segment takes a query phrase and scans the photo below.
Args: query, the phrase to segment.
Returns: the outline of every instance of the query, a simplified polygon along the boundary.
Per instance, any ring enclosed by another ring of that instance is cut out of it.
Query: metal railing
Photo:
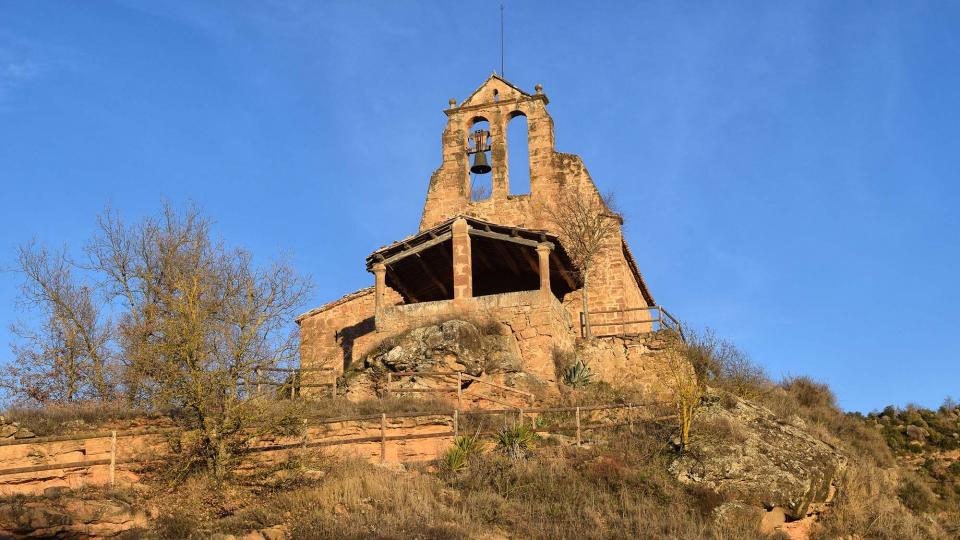
[[[593,337],[616,337],[633,336],[665,330],[670,330],[677,333],[681,339],[685,339],[682,326],[678,319],[661,306],[657,305],[648,307],[636,308],[625,308],[591,311],[586,315],[580,311],[580,331],[581,337],[586,337],[586,329],[588,318]],[[593,328],[603,328],[602,332],[593,332]],[[636,312],[637,318],[627,320],[628,316],[632,317]]]

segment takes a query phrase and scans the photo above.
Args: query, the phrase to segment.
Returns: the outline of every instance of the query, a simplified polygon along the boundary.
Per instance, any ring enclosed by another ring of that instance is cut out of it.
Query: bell
[[[474,155],[474,160],[473,164],[470,169],[470,172],[474,174],[486,174],[490,172],[491,168],[487,160],[485,152],[476,152]]]

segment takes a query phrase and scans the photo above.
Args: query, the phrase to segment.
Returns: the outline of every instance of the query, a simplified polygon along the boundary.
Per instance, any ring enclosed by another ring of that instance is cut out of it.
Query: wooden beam
[[[450,294],[447,288],[443,283],[422,259],[423,258],[418,252],[415,257],[424,273],[442,292],[445,297],[450,295]]]
[[[539,261],[534,258],[529,252],[529,250],[521,250],[524,259],[528,264],[531,270],[535,273],[539,275]]]
[[[398,289],[401,294],[409,299],[413,303],[419,302],[416,296],[411,293],[400,281],[396,279],[396,272],[393,272],[394,276],[393,285]]]
[[[517,277],[521,277],[521,273],[512,254],[499,242],[493,242],[494,245],[504,262]]]
[[[519,237],[516,237],[505,234],[489,231],[473,228],[468,231],[470,235],[485,237],[497,240],[516,243],[527,246],[534,247],[534,248],[538,246],[540,242]]]
[[[578,289],[576,282],[569,276],[570,272],[562,268],[558,269],[558,273],[572,291]]]
[[[420,252],[435,246],[451,238],[453,233],[448,232],[443,234],[439,235],[432,239],[423,243],[403,251],[381,261],[383,264],[388,265],[395,263],[402,259]]]

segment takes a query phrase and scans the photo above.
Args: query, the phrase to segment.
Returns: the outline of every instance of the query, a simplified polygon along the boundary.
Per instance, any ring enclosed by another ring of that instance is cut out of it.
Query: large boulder
[[[807,432],[799,418],[787,420],[779,418],[766,408],[734,396],[711,393],[706,396],[695,422],[688,449],[670,465],[671,472],[683,483],[700,485],[747,504],[768,509],[782,508],[788,518],[797,519],[806,516],[812,504],[829,502],[833,495],[838,476],[846,464],[846,458],[834,448]]]
[[[460,372],[477,377],[482,375],[514,373],[520,371],[520,355],[517,342],[509,330],[492,324],[479,325],[463,320],[451,320],[437,324],[419,327],[387,339],[373,352],[366,357],[360,367],[347,377],[346,397],[355,401],[374,397],[382,385],[387,374],[402,372]],[[457,379],[453,376],[440,377],[428,376],[394,377],[393,390],[447,387]],[[464,380],[464,387],[469,386],[469,381]]]
[[[488,366],[503,369],[518,363],[519,354],[515,340],[511,335],[485,334],[473,323],[461,320],[450,320],[440,324],[417,328],[391,339],[378,351],[367,357],[365,367],[384,372],[423,371],[459,371],[476,376],[482,375]]]

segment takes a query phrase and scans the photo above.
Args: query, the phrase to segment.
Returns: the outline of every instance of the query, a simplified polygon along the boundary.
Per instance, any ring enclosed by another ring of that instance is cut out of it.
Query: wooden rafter
[[[426,276],[441,290],[444,296],[450,296],[447,287],[443,283],[423,260],[421,254],[415,254],[415,258]]]

